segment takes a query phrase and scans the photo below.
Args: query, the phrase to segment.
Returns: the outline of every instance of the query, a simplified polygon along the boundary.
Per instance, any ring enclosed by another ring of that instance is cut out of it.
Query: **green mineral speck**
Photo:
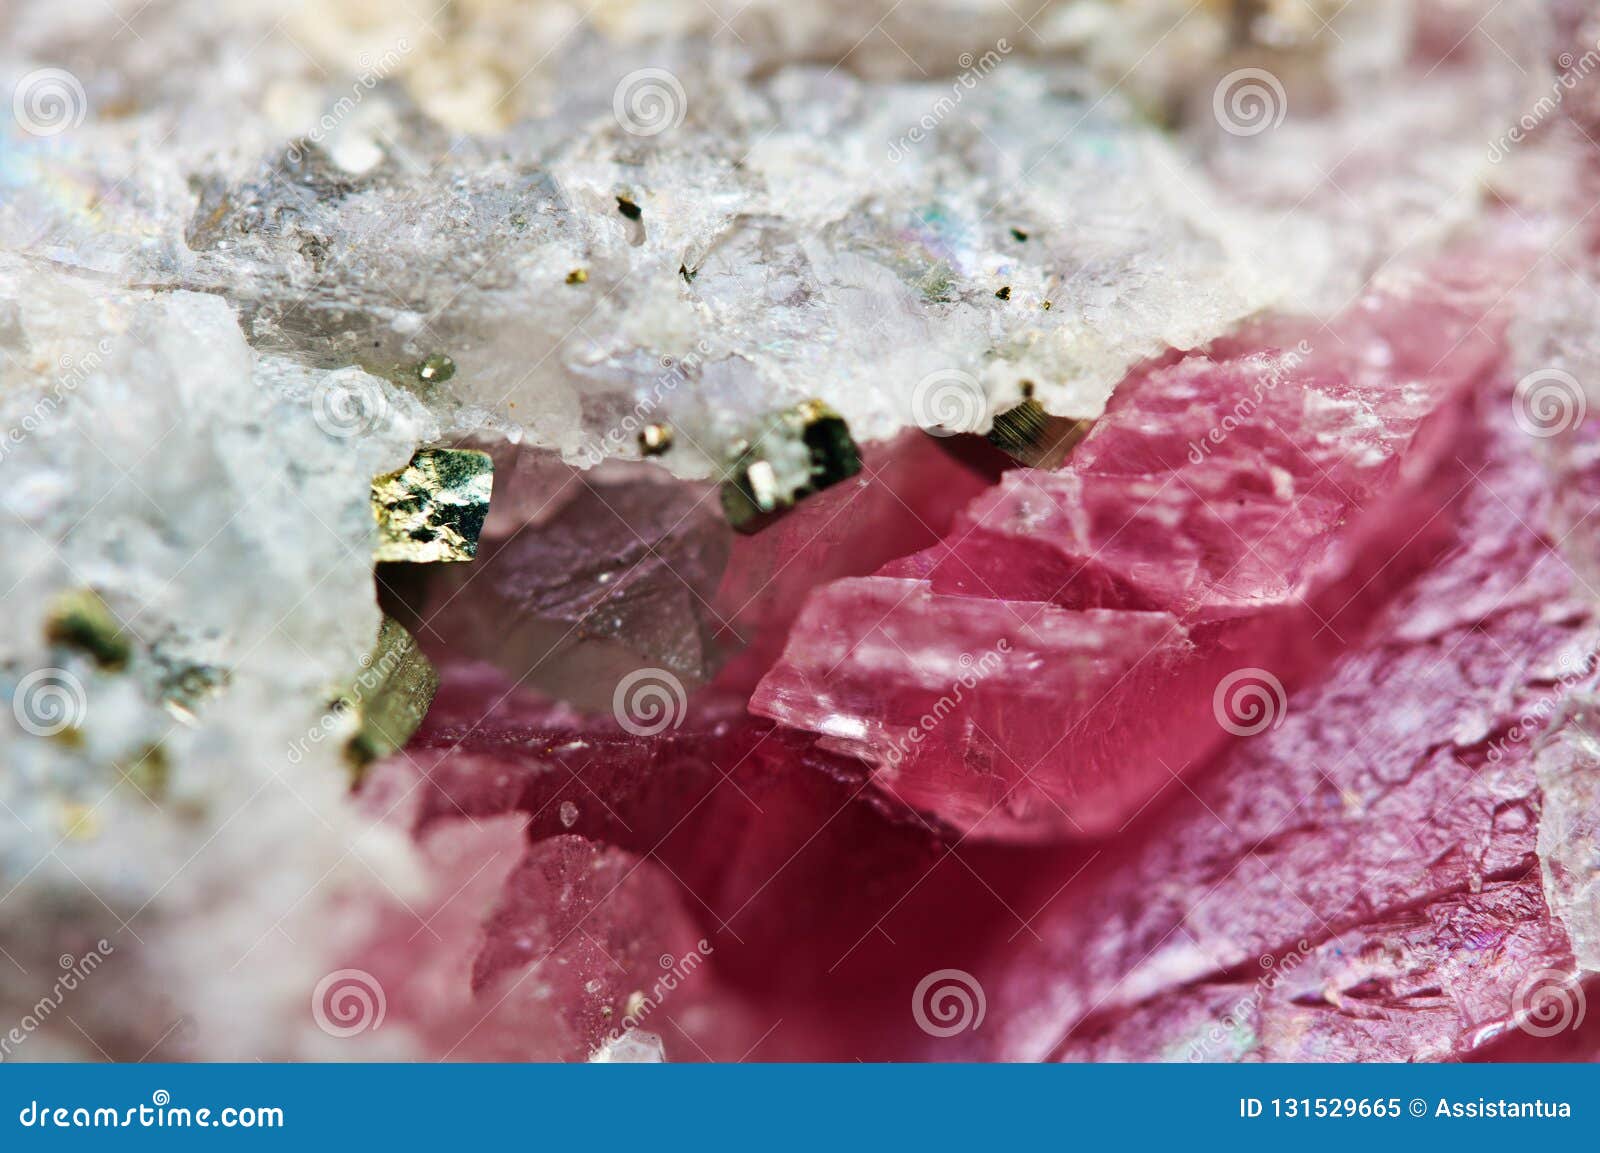
[[[127,662],[132,651],[120,623],[97,593],[89,589],[77,589],[60,594],[52,605],[46,621],[46,636],[50,643],[84,651],[102,667],[111,670],[121,669]]]
[[[430,383],[442,383],[451,379],[456,372],[456,365],[450,357],[443,353],[434,353],[426,358],[417,366],[416,373],[420,380]]]
[[[627,220],[638,221],[642,216],[642,208],[633,200],[624,196],[617,196],[616,201],[618,210]]]
[[[1029,234],[1025,231],[1014,227],[1010,229],[1010,235],[1018,242],[1026,242]]]
[[[197,710],[206,699],[214,695],[229,683],[230,675],[226,669],[204,665],[182,665],[167,672],[162,681],[162,703],[175,718],[186,724],[194,723]]]

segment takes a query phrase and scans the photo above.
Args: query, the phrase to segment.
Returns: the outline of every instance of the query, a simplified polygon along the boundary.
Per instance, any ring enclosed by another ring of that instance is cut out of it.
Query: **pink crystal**
[[[1234,713],[1236,684],[1273,712],[1285,693],[1363,628],[1370,611],[1438,548],[1436,519],[1455,490],[1464,396],[1495,364],[1498,352],[1468,307],[1373,297],[1328,331],[1284,325],[1252,335],[1276,337],[1275,352],[1249,352],[1241,340],[1148,371],[1124,384],[1111,408],[1060,471],[1014,470],[965,509],[940,545],[886,566],[879,576],[825,586],[811,597],[781,659],[752,696],[751,708],[872,764],[878,786],[967,833],[1009,841],[1107,835],[1256,718]],[[1003,642],[1016,653],[985,662],[981,677],[963,674]],[[1483,284],[1465,302],[1483,304]]]
[[[991,973],[991,1011],[1003,1014],[993,1052],[1176,1059],[1228,1059],[1238,1055],[1210,1036],[1216,1005],[1248,999],[1242,1030],[1252,1054],[1272,1060],[1443,1058],[1495,1041],[1515,1014],[1517,989],[1532,973],[1572,968],[1566,930],[1545,904],[1535,850],[1541,800],[1532,769],[1535,733],[1511,734],[1514,723],[1552,693],[1547,670],[1552,656],[1595,634],[1594,610],[1548,539],[1547,480],[1515,430],[1502,431],[1460,514],[1457,549],[1389,606],[1365,641],[1339,658],[1321,683],[1292,697],[1282,726],[1237,745],[1135,835],[1098,855],[1033,922],[1040,939],[1025,938]],[[1594,669],[1564,691],[1593,690]],[[1262,987],[1264,956],[1282,976]],[[1472,592],[1493,573],[1488,591]]]

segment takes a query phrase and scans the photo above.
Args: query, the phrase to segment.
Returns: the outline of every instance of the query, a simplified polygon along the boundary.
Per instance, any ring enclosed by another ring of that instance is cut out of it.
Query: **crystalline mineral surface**
[[[1282,706],[1277,696],[1364,624],[1367,599],[1406,576],[1435,542],[1428,530],[1452,490],[1436,475],[1463,452],[1461,404],[1497,364],[1495,345],[1478,330],[1498,290],[1493,281],[1451,304],[1385,296],[1365,298],[1332,326],[1296,328],[1251,338],[1132,377],[1066,466],[1053,472],[1014,469],[958,515],[943,543],[890,564],[880,576],[832,584],[809,601],[783,656],[751,698],[754,711],[811,732],[878,767],[877,781],[909,803],[980,836],[1038,840],[1113,832],[1177,775],[1256,722],[1250,693],[1269,714]]]
[[[72,1001],[0,1056],[619,1060],[789,1058],[1298,1060],[1593,1055],[1592,1034],[1548,1028],[1600,964],[1595,679],[1600,340],[1594,78],[1562,74],[1600,35],[1579,4],[1050,2],[1025,21],[1003,2],[603,4],[590,11],[483,0],[426,13],[350,0],[294,7],[242,1],[72,6],[22,0],[0,10],[0,689],[0,1010],[37,1006],[61,957],[99,961]]]

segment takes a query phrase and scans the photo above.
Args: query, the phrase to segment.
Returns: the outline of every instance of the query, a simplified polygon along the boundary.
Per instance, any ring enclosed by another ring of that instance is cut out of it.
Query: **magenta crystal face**
[[[538,5],[285,5],[179,0],[145,6],[0,2],[0,286],[0,886],[0,1029],[1,1058],[633,1061],[1442,1061],[1600,1058],[1600,663],[1600,18],[1576,0],[1329,0],[953,6],[945,0],[646,0],[553,18]],[[92,974],[45,1020],[57,971]]]

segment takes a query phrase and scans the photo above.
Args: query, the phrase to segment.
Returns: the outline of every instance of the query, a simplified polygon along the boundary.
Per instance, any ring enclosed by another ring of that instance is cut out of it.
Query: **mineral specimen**
[[[79,589],[62,594],[52,607],[46,625],[48,638],[53,643],[83,650],[104,667],[115,669],[125,665],[130,654],[130,646],[123,634],[123,628],[101,598],[93,590]]]
[[[647,1060],[819,1058],[1297,1060],[1595,1057],[1600,1034],[1572,1026],[1599,965],[1596,702],[1600,377],[1596,18],[1574,0],[1308,0],[1304,3],[1052,0],[1033,13],[996,0],[656,0],[594,6],[177,0],[147,5],[0,4],[0,582],[0,1010],[25,1020],[67,957],[101,962],[73,999],[0,1057]]]
[[[737,442],[730,476],[721,487],[722,506],[730,523],[741,532],[753,532],[769,524],[774,515],[788,510],[801,500],[857,474],[861,465],[858,449],[844,420],[827,406],[812,400],[774,416],[752,439]]]
[[[1030,396],[1023,403],[996,415],[987,439],[1029,467],[1049,469],[1059,466],[1088,429],[1088,422],[1067,420],[1051,416]]]
[[[349,691],[338,698],[334,708],[355,713],[359,726],[347,745],[350,756],[359,766],[402,749],[421,724],[438,686],[438,675],[409,633],[396,621],[385,616],[380,627],[377,642],[371,654],[366,658]]]
[[[481,451],[432,449],[418,452],[405,468],[372,480],[372,503],[380,538],[372,556],[378,561],[430,563],[472,560],[476,554],[478,538],[488,509],[493,481],[492,458]]]
[[[1596,685],[1597,608],[1550,545],[1547,480],[1522,437],[1489,416],[1488,446],[1462,496],[1442,513],[1452,542],[1331,664],[1320,683],[1290,695],[1280,722],[1237,744],[1186,787],[1175,786],[1115,843],[1095,848],[980,850],[891,811],[849,801],[861,786],[844,762],[702,698],[682,729],[644,747],[606,722],[516,697],[465,668],[448,670],[440,704],[414,753],[429,783],[417,819],[425,830],[520,811],[535,838],[560,837],[563,799],[583,809],[577,828],[593,839],[654,850],[702,904],[720,974],[739,973],[745,1010],[787,1022],[769,1044],[772,1056],[1229,1060],[1450,1059],[1516,1038],[1532,980],[1547,972],[1574,974],[1574,893],[1563,865],[1554,900],[1541,891],[1539,840],[1586,845],[1586,834],[1541,824],[1539,781],[1573,780],[1591,761],[1540,751],[1519,718],[1543,718],[1552,689],[1583,695]],[[903,980],[960,959],[987,995],[985,1028],[942,1039],[864,1009],[904,993]],[[700,1035],[709,1056],[733,1059],[740,1048]],[[811,943],[803,958],[783,953],[796,931]],[[848,986],[860,1000],[842,1010],[836,991]],[[500,702],[488,718],[475,711],[485,697]]]

